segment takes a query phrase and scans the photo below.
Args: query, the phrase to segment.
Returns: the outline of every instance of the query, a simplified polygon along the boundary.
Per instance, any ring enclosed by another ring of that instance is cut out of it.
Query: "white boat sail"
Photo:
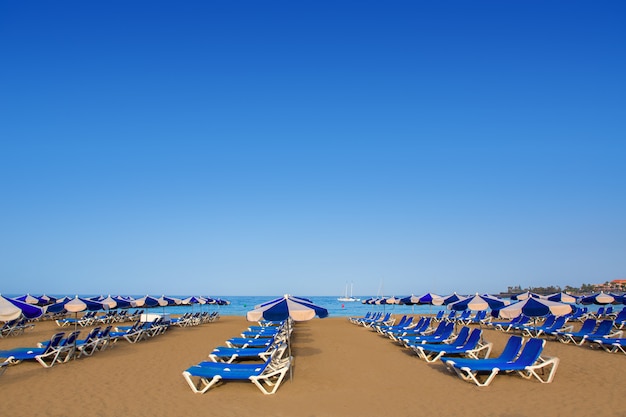
[[[350,288],[350,295],[348,295],[348,286],[346,282],[345,295],[341,297],[340,297],[336,300],[340,301],[345,302],[351,302],[360,301],[360,299],[353,296],[353,283],[351,283]]]

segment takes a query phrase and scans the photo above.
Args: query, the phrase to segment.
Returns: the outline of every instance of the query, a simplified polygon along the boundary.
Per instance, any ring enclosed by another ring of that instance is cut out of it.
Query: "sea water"
[[[337,297],[329,296],[298,296],[311,300],[314,304],[327,309],[329,313],[329,317],[344,317],[363,316],[369,312],[388,312],[394,314],[435,314],[440,310],[445,309],[445,306],[440,306],[418,305],[413,306],[401,305],[380,305],[364,304],[360,301],[348,302],[337,301]],[[210,311],[210,312],[217,311],[222,315],[245,316],[248,311],[252,310],[258,305],[274,299],[281,296],[220,296],[220,298],[230,301],[230,304],[221,306],[208,304],[204,305],[196,304],[191,306],[187,305],[172,306],[163,308],[159,307],[154,309],[159,310],[175,315],[183,314],[187,312]]]

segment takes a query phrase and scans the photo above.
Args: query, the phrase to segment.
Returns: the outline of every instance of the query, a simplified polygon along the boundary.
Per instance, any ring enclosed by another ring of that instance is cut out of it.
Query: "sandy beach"
[[[112,348],[88,357],[45,369],[36,362],[24,362],[9,368],[0,378],[0,416],[159,416],[194,415],[227,417],[248,415],[325,417],[330,416],[355,416],[470,415],[516,417],[540,415],[563,416],[580,416],[598,414],[605,416],[626,416],[623,404],[623,380],[626,363],[625,355],[548,341],[544,355],[560,357],[561,362],[553,383],[545,384],[511,375],[498,376],[489,387],[481,388],[464,381],[446,370],[441,363],[427,364],[412,352],[365,328],[350,324],[346,318],[317,319],[296,324],[292,339],[294,362],[292,380],[286,380],[275,395],[265,396],[252,384],[247,382],[229,382],[213,388],[205,394],[194,394],[180,374],[191,365],[206,359],[210,351],[241,332],[251,324],[242,317],[224,316],[216,322],[188,328],[172,327],[163,335],[135,344],[120,341]],[[34,329],[20,336],[0,339],[0,349],[35,345],[61,329],[52,322],[38,322]],[[496,344],[492,356],[499,353],[509,336],[504,333],[486,330],[486,339]]]

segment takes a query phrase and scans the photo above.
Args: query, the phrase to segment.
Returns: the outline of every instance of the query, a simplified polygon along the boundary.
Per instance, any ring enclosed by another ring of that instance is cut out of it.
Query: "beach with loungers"
[[[228,416],[256,415],[269,416],[299,416],[460,415],[475,414],[484,416],[587,415],[600,411],[605,416],[624,416],[622,380],[626,366],[624,351],[609,352],[597,343],[563,343],[564,336],[545,335],[534,338],[520,330],[507,329],[501,323],[453,322],[453,334],[464,340],[449,340],[450,352],[432,361],[423,360],[426,352],[431,359],[442,349],[431,343],[422,345],[415,333],[409,343],[398,343],[391,334],[398,338],[404,326],[408,333],[429,319],[431,328],[423,334],[432,336],[446,319],[433,316],[371,313],[358,317],[334,317],[297,322],[250,322],[245,317],[224,315],[190,326],[177,325],[175,320],[165,328],[146,324],[143,336],[125,339],[124,332],[136,331],[131,323],[114,324],[109,331],[117,336],[104,347],[94,343],[63,354],[53,366],[45,367],[36,360],[26,360],[5,366],[0,377],[0,415],[77,416],[160,416],[183,415]],[[519,337],[525,344],[534,339],[541,356],[552,363],[534,370],[537,375],[498,371],[485,387],[458,375],[450,361],[468,361],[470,356],[451,352],[466,343],[474,343],[475,357],[484,357],[487,345],[490,358],[499,358]],[[60,332],[70,335],[75,327],[63,327],[51,320],[37,322],[18,336],[0,338],[0,351],[41,344]],[[93,324],[80,327],[77,339],[81,347],[108,326]],[[247,371],[250,375],[267,375],[266,366],[274,373],[267,378],[251,379],[214,375]],[[575,319],[565,331],[577,332],[584,323]]]

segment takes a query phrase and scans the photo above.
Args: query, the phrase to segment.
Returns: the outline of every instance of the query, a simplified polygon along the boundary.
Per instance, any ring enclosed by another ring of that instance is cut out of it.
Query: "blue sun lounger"
[[[580,331],[576,332],[557,332],[556,334],[557,340],[563,343],[573,343],[580,346],[588,339],[597,339],[605,337],[616,337],[621,335],[622,331],[611,333],[614,324],[612,320],[602,320],[596,329],[595,326],[595,319],[588,319],[583,325]],[[585,327],[588,322],[592,322],[593,326],[589,325]]]
[[[234,348],[238,347],[249,348],[269,348],[273,344],[274,344],[276,339],[272,338],[264,338],[254,339],[246,338],[237,337],[229,339],[225,342],[228,347]]]
[[[60,344],[65,334],[64,332],[59,332],[52,336],[52,338],[41,348],[37,347],[31,348],[26,347],[0,351],[0,358],[6,358],[10,364],[15,364],[25,360],[35,360],[43,366],[47,368],[52,367],[57,361],[60,351]]]
[[[281,340],[268,346],[258,347],[230,347],[220,346],[215,348],[209,355],[209,359],[214,362],[230,363],[248,360],[260,360],[264,361],[269,357],[276,354],[279,350],[282,357],[287,346],[284,340]]]
[[[77,348],[77,342],[80,331],[74,331],[69,334],[67,338],[64,339],[59,343],[58,350],[57,362],[67,362],[73,358],[76,352]]]
[[[482,311],[477,311],[475,315],[465,321],[465,324],[476,324],[480,325],[485,324],[488,320],[487,314],[486,310],[480,310]]]
[[[623,329],[626,324],[626,307],[623,308],[623,309],[618,312],[614,319],[614,324],[615,328],[619,329]]]
[[[373,313],[372,312],[368,312],[363,316],[356,316],[348,317],[348,320],[353,324],[358,324],[358,321],[364,319],[368,319],[372,317]]]
[[[451,322],[441,322],[434,333],[426,335],[404,336],[399,338],[398,342],[409,348],[413,345],[428,343],[441,343],[449,339],[453,334],[455,324]]]
[[[425,317],[422,317],[416,322],[413,321],[413,317],[409,317],[409,318],[403,321],[401,320],[398,324],[390,326],[376,326],[375,328],[377,332],[383,335],[388,337],[393,338],[393,335],[399,335],[409,331],[415,331],[415,329],[419,329],[424,323]]]
[[[534,338],[529,339],[518,356],[511,360],[510,356],[514,351],[517,344],[521,344],[521,336],[511,336],[511,338],[519,338],[519,342],[513,342],[510,351],[505,348],[506,356],[501,355],[499,358],[477,359],[462,358],[458,359],[442,359],[448,369],[453,371],[464,380],[473,382],[479,386],[488,386],[498,373],[517,373],[527,380],[534,377],[543,383],[551,383],[559,363],[559,358],[541,358],[545,340]],[[548,375],[544,376],[547,369]]]
[[[590,345],[592,347],[600,346],[604,350],[610,353],[622,352],[622,353],[626,354],[626,338],[618,337],[620,338],[613,338],[605,337],[603,338],[599,338],[589,339]]]
[[[398,331],[407,330],[413,327],[413,317],[404,315],[398,323],[390,326],[382,325],[379,324],[371,327],[376,331],[381,334],[385,334],[385,335],[389,332],[394,332]]]
[[[261,338],[274,338],[283,331],[281,328],[275,327],[267,327],[263,328],[268,330],[248,330],[241,333],[242,338],[254,339]]]
[[[364,319],[359,321],[359,324],[365,327],[370,327],[376,325],[393,325],[396,319],[392,317],[391,313],[387,313],[383,314],[382,313],[378,315],[371,319]]]
[[[386,335],[393,340],[397,341],[404,336],[413,336],[424,335],[438,331],[438,330],[449,323],[440,321],[436,329],[431,329],[430,324],[432,319],[429,317],[422,317],[415,326],[413,326],[407,329],[402,329],[386,332]]]
[[[586,307],[572,307],[576,309],[571,313],[567,315],[568,321],[578,321],[582,322],[588,317],[586,317],[588,313],[588,308]]]
[[[85,339],[77,340],[76,343],[77,352],[76,353],[76,357],[78,358],[82,356],[90,356],[99,348],[100,342],[101,327],[94,327]]]
[[[149,322],[136,321],[132,326],[118,326],[114,332],[110,332],[110,341],[116,341],[122,337],[130,343],[135,343],[146,338],[151,337],[164,331],[165,327],[159,321]]]
[[[494,328],[494,329],[502,331],[507,332],[515,328],[517,328],[521,325],[524,325],[530,322],[530,317],[521,315],[507,322],[504,321],[500,322],[492,322],[486,323]]]
[[[0,329],[0,337],[11,336],[19,335],[24,333],[28,329],[32,329],[35,324],[29,323],[27,319],[22,317],[17,319],[6,322]]]
[[[246,348],[217,347],[209,354],[209,358],[214,362],[232,363],[236,361],[249,360],[266,360],[273,353],[274,346],[267,347],[255,348],[250,347]]]
[[[489,356],[492,347],[492,343],[481,343],[482,329],[473,329],[470,334],[468,327],[463,327],[454,341],[450,343],[433,344],[429,343],[411,346],[418,356],[430,363],[434,362],[445,355],[461,355],[473,358],[478,358],[481,353],[485,357]]]
[[[565,326],[568,319],[564,316],[560,316],[553,319],[546,319],[543,325],[535,326],[525,326],[521,329],[523,335],[531,337],[538,337],[543,334],[551,334],[555,332],[561,331]]]
[[[433,318],[432,316],[432,320],[436,322],[439,322],[445,319],[444,315],[445,313],[445,311],[443,310],[439,310]]]
[[[500,362],[513,361],[519,354],[522,347],[523,342],[523,338],[519,336],[515,335],[510,337],[507,342],[503,350],[499,356],[494,358],[484,358],[480,361],[485,364],[495,364]],[[449,361],[461,363],[469,361],[469,363],[474,363],[473,359],[463,358],[452,359],[446,358],[440,359],[445,363]]]
[[[461,324],[467,324],[467,323],[471,318],[472,311],[470,310],[465,310],[461,312],[459,316],[451,320]]]
[[[111,331],[109,336],[112,342],[118,342],[116,341],[123,338],[131,343],[135,343],[142,338],[143,330],[143,324],[137,320],[131,327],[125,326],[119,326],[115,328],[115,331]]]
[[[291,357],[283,358],[284,348],[276,351],[262,363],[253,364],[241,363],[226,363],[202,362],[189,368],[183,372],[183,376],[186,381],[194,393],[205,393],[212,387],[221,381],[249,381],[253,383],[266,395],[274,394],[282,382],[291,365]]]

